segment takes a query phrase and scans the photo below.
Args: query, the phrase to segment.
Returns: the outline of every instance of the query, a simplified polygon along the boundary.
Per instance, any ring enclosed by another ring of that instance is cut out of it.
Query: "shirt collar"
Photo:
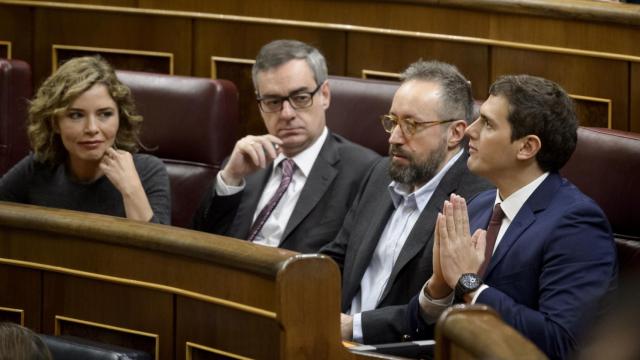
[[[459,159],[463,152],[461,149],[456,155],[452,157],[438,173],[428,182],[412,193],[410,193],[411,189],[410,185],[392,181],[388,186],[389,192],[394,205],[396,208],[404,201],[408,201],[412,202],[415,201],[418,209],[422,212],[437,187],[444,176],[457,160]]]
[[[298,170],[307,178],[319,153],[328,135],[328,130],[326,126],[325,126],[321,134],[312,145],[307,148],[301,152],[291,158],[295,163]],[[286,158],[281,152],[276,158],[273,163],[273,172],[282,161],[286,159]]]
[[[541,175],[503,200],[500,198],[499,189],[496,193],[496,197],[495,204],[501,204],[501,208],[509,221],[513,221],[513,220],[521,208],[528,199],[549,174],[549,172],[546,172]]]

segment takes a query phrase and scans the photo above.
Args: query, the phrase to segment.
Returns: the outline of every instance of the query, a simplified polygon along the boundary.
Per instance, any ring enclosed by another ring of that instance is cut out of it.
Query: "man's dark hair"
[[[456,66],[438,61],[429,61],[419,60],[408,67],[401,75],[403,82],[415,80],[430,81],[438,83],[441,88],[441,108],[437,110],[440,120],[457,119],[464,119],[469,125],[473,120],[473,100],[470,83],[459,71]]]
[[[541,148],[536,157],[538,164],[543,171],[557,171],[565,165],[575,149],[577,140],[577,121],[573,101],[559,85],[549,80],[529,75],[509,75],[501,77],[492,84],[489,91],[492,96],[503,96],[509,102],[509,111],[508,120],[512,129],[511,141],[514,141],[528,135],[537,135],[541,141]]]
[[[312,71],[317,85],[322,84],[327,78],[327,69],[326,60],[319,50],[305,43],[295,40],[275,40],[263,46],[257,55],[255,63],[252,69],[252,76],[255,90],[258,91],[257,84],[257,74],[262,71],[270,70],[278,67],[292,60],[297,59],[305,60]]]

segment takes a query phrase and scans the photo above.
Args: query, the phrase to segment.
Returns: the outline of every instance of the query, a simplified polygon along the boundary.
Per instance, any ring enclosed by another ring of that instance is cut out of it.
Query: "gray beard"
[[[409,158],[410,161],[408,166],[403,166],[395,164],[391,160],[389,168],[389,174],[392,179],[397,182],[411,186],[414,186],[418,184],[425,184],[433,178],[437,173],[438,169],[443,162],[446,156],[446,144],[443,142],[440,147],[423,162],[419,162],[413,157]],[[407,156],[396,147],[394,152],[399,152]],[[395,146],[391,144],[390,151],[390,155]]]

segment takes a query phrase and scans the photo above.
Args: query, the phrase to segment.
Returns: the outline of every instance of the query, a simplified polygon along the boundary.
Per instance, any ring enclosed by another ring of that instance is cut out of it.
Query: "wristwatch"
[[[472,273],[464,273],[459,279],[455,287],[454,296],[455,294],[455,302],[464,302],[464,295],[475,291],[480,288],[483,283],[482,278],[478,274]]]

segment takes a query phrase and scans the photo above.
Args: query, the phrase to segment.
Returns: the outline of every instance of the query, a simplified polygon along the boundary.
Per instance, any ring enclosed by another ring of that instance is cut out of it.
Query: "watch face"
[[[478,276],[474,274],[465,274],[461,277],[460,281],[465,288],[474,290],[478,288],[481,284],[481,282]]]

